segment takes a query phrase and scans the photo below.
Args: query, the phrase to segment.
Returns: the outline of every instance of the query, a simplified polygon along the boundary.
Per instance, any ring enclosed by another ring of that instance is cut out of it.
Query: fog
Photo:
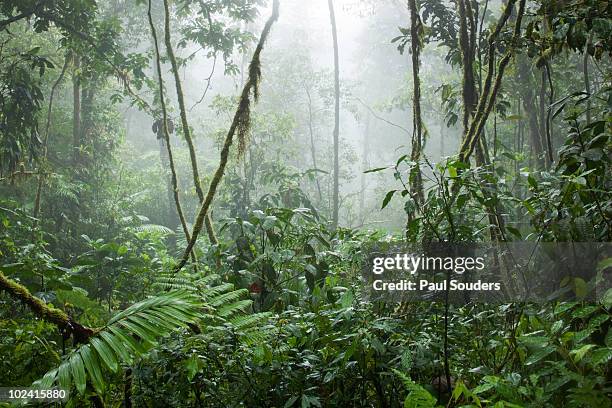
[[[408,50],[402,54],[391,40],[400,34],[399,27],[408,27],[409,21],[406,5],[399,1],[338,0],[334,2],[338,37],[341,106],[340,111],[340,220],[344,226],[396,229],[404,227],[404,209],[393,204],[381,212],[381,201],[387,191],[397,187],[390,172],[363,174],[367,169],[393,165],[399,157],[409,152],[412,133],[411,68]],[[275,24],[263,52],[261,98],[255,110],[259,114],[281,115],[292,124],[288,128],[289,137],[276,144],[277,151],[269,153],[287,166],[303,172],[313,168],[310,140],[311,124],[318,165],[318,188],[324,191],[313,204],[329,217],[331,190],[333,114],[333,47],[328,2],[321,0],[313,1],[283,0],[280,6],[280,18]],[[248,24],[228,21],[228,26],[252,33],[253,37],[244,52],[234,51],[226,60],[192,43],[176,49],[179,58],[193,57],[180,69],[190,122],[197,147],[199,164],[209,174],[218,160],[219,146],[215,135],[230,124],[234,109],[227,99],[240,93],[256,39],[271,11],[271,3],[258,7],[258,15]],[[428,47],[422,57],[423,114],[428,133],[425,149],[428,159],[436,163],[442,156],[456,153],[459,130],[455,127],[445,128],[439,93],[434,91],[445,82],[459,81],[458,77],[444,62],[443,53],[435,47]],[[142,153],[131,159],[139,162],[143,156],[152,160],[159,148],[151,128],[152,118],[134,108],[125,107],[128,149]],[[170,116],[176,124],[180,122],[170,67],[167,61],[162,61],[166,88],[171,100]],[[185,144],[178,132],[172,142],[180,157],[185,154]],[[315,183],[305,177],[299,185],[311,196],[315,193]],[[151,40],[145,36],[136,48],[152,50]],[[184,183],[189,180],[188,166],[182,165],[179,176]],[[172,22],[179,27],[189,23],[189,17],[183,16]],[[235,64],[236,72],[228,72],[226,63]],[[155,77],[152,62],[148,76]],[[163,31],[163,15],[157,28]]]

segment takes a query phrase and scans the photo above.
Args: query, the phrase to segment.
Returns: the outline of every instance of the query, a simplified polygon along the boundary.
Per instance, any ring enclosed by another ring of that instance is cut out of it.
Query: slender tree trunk
[[[365,222],[365,202],[366,176],[364,172],[368,170],[369,164],[369,149],[370,125],[371,117],[369,113],[366,114],[365,128],[362,145],[362,171],[360,177],[360,185],[359,208],[359,219],[362,226]]]
[[[527,120],[529,130],[530,144],[533,149],[536,164],[538,168],[542,168],[543,166],[542,158],[543,150],[541,134],[537,115],[538,109],[536,105],[535,96],[533,90],[533,82],[530,75],[531,69],[523,57],[519,56],[518,61],[518,69],[521,82],[520,86],[524,110]]]
[[[310,140],[311,153],[313,168],[315,171],[315,181],[317,189],[319,200],[320,202],[322,199],[322,194],[318,175],[316,171],[318,170],[316,158],[316,149],[314,137],[313,122],[312,100],[310,92],[308,89],[307,85],[305,85],[305,91],[307,95],[308,101],[308,120]]]
[[[254,101],[257,102],[259,95],[258,87],[261,76],[261,65],[260,56],[269,33],[274,22],[278,19],[279,13],[279,0],[273,0],[273,10],[263,29],[257,46],[254,52],[249,68],[249,74],[248,79],[242,91],[239,104],[227,134],[222,148],[220,154],[220,161],[217,169],[213,175],[208,191],[198,213],[194,224],[192,237],[187,246],[179,263],[174,270],[175,273],[181,270],[185,265],[201,231],[206,216],[226,168],[229,156],[229,152],[233,143],[234,135],[237,134],[239,141],[244,144],[244,139],[250,127],[250,114],[251,94]]]
[[[463,117],[464,137],[468,130],[470,121],[476,108],[477,99],[476,86],[473,65],[475,53],[474,47],[476,34],[474,31],[476,28],[473,22],[472,9],[469,0],[458,0],[458,6],[460,25],[459,45],[461,50],[463,71],[463,98],[464,112]]]
[[[332,33],[334,56],[334,94],[335,98],[334,119],[333,142],[333,182],[332,217],[332,227],[337,229],[339,218],[339,122],[340,102],[339,67],[338,44],[336,24],[333,0],[328,0],[328,4]]]
[[[73,164],[76,165],[79,159],[79,152],[81,144],[81,135],[80,131],[81,119],[81,103],[80,80],[79,78],[80,74],[80,58],[75,52],[73,62],[74,66],[73,75],[73,144]]]
[[[173,191],[171,176],[168,171],[170,167],[168,157],[168,151],[164,137],[157,138],[160,152],[160,161],[165,174],[167,194],[168,210],[168,217],[167,222],[169,227],[174,229],[176,225],[180,222],[178,216],[176,212],[176,208],[174,204]],[[164,131],[161,129],[160,133]]]
[[[68,55],[66,58],[60,74],[54,84],[53,84],[50,92],[49,101],[47,112],[47,116],[43,141],[43,156],[39,168],[38,181],[33,212],[34,223],[34,229],[37,225],[39,220],[38,219],[40,212],[40,208],[42,196],[42,192],[44,185],[44,179],[45,175],[42,173],[47,170],[42,168],[47,165],[49,131],[51,123],[52,109],[55,93],[58,87],[62,81],[70,61],[70,57]]]
[[[420,68],[420,55],[421,49],[420,40],[421,24],[419,12],[417,7],[416,0],[408,0],[408,4],[410,12],[411,28],[410,26],[411,40],[412,62],[413,96],[413,127],[412,142],[411,161],[416,164],[410,173],[410,185],[412,198],[419,204],[419,209],[424,201],[424,196],[422,178],[419,164],[422,152],[423,140],[423,123],[421,109],[421,95],[419,70]],[[413,218],[410,214],[408,222]]]
[[[187,226],[180,202],[178,190],[178,180],[174,163],[172,151],[170,143],[170,135],[168,125],[168,121],[164,90],[163,78],[161,68],[159,47],[156,30],[153,21],[151,11],[151,0],[148,1],[148,10],[147,14],[155,49],[156,63],[160,102],[162,113],[162,128],[167,150],[169,166],[171,171],[171,176],[174,201],[181,225],[187,242],[190,242],[191,236]],[[196,257],[191,247],[187,255],[191,254],[195,264]]]
[[[584,79],[585,91],[589,96],[586,101],[586,120],[588,126],[591,122],[591,101],[590,97],[591,91],[591,87],[589,75],[588,63],[589,59],[588,48],[592,41],[592,35],[591,33],[585,46],[582,63],[583,67],[583,73]]]
[[[551,66],[547,60],[545,66],[545,72],[549,87],[549,107],[546,112],[545,123],[546,144],[548,153],[548,160],[551,165],[554,160],[554,154],[553,149],[551,129],[552,123],[551,111],[550,109],[554,102],[554,86],[552,81]]]
[[[178,66],[172,45],[170,25],[170,16],[168,0],[164,0],[165,22],[164,28],[165,32],[164,38],[167,52],[170,60],[175,82],[176,89],[180,112],[183,134],[187,143],[189,151],[192,170],[193,180],[200,205],[204,199],[204,195],[202,190],[197,161],[196,153],[188,122],[181,81],[179,75]],[[214,245],[218,243],[209,214],[207,214],[205,224],[210,242]]]
[[[494,67],[494,58],[497,38],[502,28],[509,17],[512,9],[516,0],[509,0],[507,5],[495,29],[489,37],[489,68],[474,118],[471,123],[469,130],[463,142],[459,152],[459,158],[462,162],[467,163],[469,158],[478,142],[490,113],[495,103],[503,78],[505,70],[513,54],[513,48],[519,38],[522,19],[525,7],[525,0],[520,0],[519,9],[516,20],[512,38],[512,45],[500,61],[494,83],[492,83]]]
[[[483,89],[483,92],[480,97],[476,113],[460,149],[459,158],[463,163],[469,163],[469,157],[479,142],[480,144],[480,138],[487,120],[495,105],[496,98],[502,83],[505,70],[512,56],[520,34],[522,20],[525,10],[525,6],[526,0],[520,0],[517,16],[515,22],[510,46],[500,61],[495,76],[495,81],[491,87],[493,76],[495,48],[495,43],[500,31],[502,27],[508,19],[514,6],[515,0],[509,0],[496,28],[489,37],[489,68]],[[498,240],[505,240],[505,230],[504,221],[496,205],[488,207],[491,224],[495,226],[496,230],[491,237]],[[453,196],[455,197],[461,184],[458,183],[453,186]]]
[[[542,147],[542,150],[547,150],[544,155],[546,168],[550,168],[552,164],[550,159],[551,153],[548,149],[546,129],[547,116],[546,115],[546,101],[547,97],[546,92],[546,76],[545,67],[542,66],[540,75],[541,81],[540,85],[539,100],[539,123],[540,143]]]

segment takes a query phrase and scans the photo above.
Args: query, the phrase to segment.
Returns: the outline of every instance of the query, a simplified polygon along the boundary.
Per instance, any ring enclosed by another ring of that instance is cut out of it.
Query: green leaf
[[[200,361],[199,357],[195,354],[193,354],[185,363],[185,367],[187,371],[187,377],[190,382],[195,376],[198,372],[200,368]]]
[[[376,168],[364,171],[363,174],[378,172],[388,169],[390,167],[378,167],[380,168]]]
[[[91,345],[84,345],[78,351],[81,355],[84,364],[90,379],[94,388],[97,392],[102,392],[104,389],[104,382],[102,374],[100,368],[99,362],[96,357],[96,355],[91,349]]]
[[[437,400],[426,390],[421,386],[413,381],[406,375],[397,370],[393,369],[392,371],[401,379],[408,392],[408,394],[404,402],[404,408],[435,408]]]
[[[111,371],[116,372],[118,368],[118,363],[114,353],[112,351],[108,345],[99,338],[94,337],[90,339],[90,343],[97,352],[101,359],[107,366]]]
[[[74,353],[70,358],[70,364],[72,371],[72,376],[78,392],[82,395],[85,391],[86,385],[86,376],[85,369],[80,353]]]
[[[574,288],[576,296],[580,299],[582,299],[586,297],[588,290],[586,282],[581,278],[576,277],[575,279],[574,277]]]
[[[58,370],[58,374],[59,384],[62,389],[66,390],[70,390],[71,386],[71,375],[70,371],[71,371],[69,360],[63,362],[60,366]]]
[[[398,190],[390,190],[386,195],[383,200],[381,210],[385,208],[388,204],[393,196]]]
[[[604,347],[606,348],[601,348],[596,350],[591,353],[590,359],[593,365],[607,364],[612,358],[612,348],[608,347]]]
[[[109,331],[101,331],[100,336],[121,360],[126,362],[129,364],[132,360],[129,350],[124,344],[122,339],[112,335]]]
[[[543,348],[538,350],[534,353],[529,356],[525,362],[525,365],[528,366],[532,365],[538,362],[549,355],[556,350],[556,348],[552,346],[547,346]]]
[[[579,348],[571,351],[570,354],[573,355],[574,362],[578,362],[582,360],[582,359],[588,352],[590,350],[595,347],[597,347],[593,344],[586,344]]]
[[[132,362],[135,356],[141,356],[160,337],[199,319],[200,315],[200,303],[193,301],[193,295],[184,291],[175,291],[144,300],[133,305],[113,317],[106,326],[89,339],[89,343],[76,348],[56,370],[52,370],[35,384],[48,385],[43,388],[50,388],[53,382],[58,381],[62,388],[70,388],[73,383],[81,394],[85,392],[88,379],[97,393],[103,393],[105,386],[102,364],[115,373],[121,364],[128,364]],[[217,296],[217,300],[223,296]]]

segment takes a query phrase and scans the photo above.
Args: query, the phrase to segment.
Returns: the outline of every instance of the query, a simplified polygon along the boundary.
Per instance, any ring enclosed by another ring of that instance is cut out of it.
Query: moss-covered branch
[[[238,137],[239,145],[239,152],[243,151],[250,126],[251,94],[255,103],[259,96],[258,88],[261,77],[261,66],[260,55],[273,24],[278,19],[279,11],[279,4],[278,0],[274,0],[272,13],[265,25],[249,66],[249,74],[241,95],[238,107],[220,153],[220,161],[211,181],[207,194],[198,212],[194,225],[191,237],[180,261],[175,270],[176,273],[185,265],[201,231],[206,217],[217,190],[219,184],[223,176],[228,161],[230,148],[231,148],[235,133]]]
[[[38,316],[44,320],[54,324],[67,333],[73,335],[75,342],[79,343],[86,342],[89,337],[96,332],[92,329],[81,325],[70,318],[66,313],[61,310],[48,305],[40,299],[32,295],[28,289],[24,286],[7,277],[0,271],[0,290],[4,291],[10,296],[27,306]]]
[[[488,63],[489,67],[482,93],[480,97],[476,113],[470,125],[470,127],[463,141],[459,154],[459,159],[463,162],[467,162],[478,142],[484,126],[495,103],[501,84],[505,70],[513,54],[514,48],[520,33],[521,24],[525,9],[525,0],[521,0],[515,23],[511,46],[499,63],[493,89],[491,86],[493,78],[495,55],[496,41],[502,27],[508,19],[516,0],[509,0],[507,5],[495,29],[489,37],[489,59]]]
[[[194,144],[191,135],[191,131],[188,123],[183,90],[179,75],[178,66],[172,45],[170,25],[170,16],[168,0],[164,0],[165,22],[164,28],[165,32],[164,38],[166,48],[171,65],[174,78],[178,101],[183,132],[189,151],[194,184],[199,200],[200,205],[204,200],[204,195],[202,190]],[[207,214],[205,221],[206,228],[209,239],[213,245],[218,243],[214,230],[210,214]]]
[[[170,142],[170,134],[168,126],[168,118],[165,100],[163,78],[161,68],[160,53],[157,33],[152,19],[151,8],[151,0],[149,0],[147,15],[154,44],[156,60],[156,68],[158,79],[160,103],[162,112],[162,128],[168,155],[169,166],[171,171],[171,179],[173,190],[173,195],[176,208],[183,231],[188,242],[192,239],[183,213],[178,192],[178,179],[174,163],[173,155]],[[196,260],[195,255],[190,247],[188,254],[191,254],[194,261]]]

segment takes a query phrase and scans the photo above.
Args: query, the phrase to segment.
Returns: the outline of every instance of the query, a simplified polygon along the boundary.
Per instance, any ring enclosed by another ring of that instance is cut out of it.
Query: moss
[[[179,70],[172,45],[170,26],[170,16],[168,0],[164,0],[165,22],[164,28],[165,34],[164,36],[167,53],[171,63],[175,84],[179,106],[183,134],[187,143],[190,156],[190,160],[192,169],[193,180],[200,205],[204,200],[204,196],[201,185],[194,144],[191,135],[190,127],[188,123],[183,91],[179,75]],[[214,231],[212,222],[209,213],[206,218],[205,223],[209,239],[212,244],[217,245],[218,241]]]
[[[63,311],[47,304],[40,299],[32,295],[28,289],[24,286],[7,277],[0,271],[0,290],[4,290],[12,297],[20,301],[27,306],[37,315],[41,318],[56,325],[65,333],[72,334],[76,343],[85,343],[92,335],[96,333],[95,329],[84,326],[74,321]]]
[[[279,4],[278,0],[274,0],[272,14],[266,23],[263,30],[249,66],[249,76],[241,94],[239,105],[225,139],[224,144],[220,153],[220,162],[211,180],[207,194],[198,212],[190,239],[179,264],[175,267],[174,271],[177,272],[184,267],[190,255],[200,233],[215,195],[216,191],[225,171],[229,156],[229,152],[233,142],[234,136],[236,132],[239,140],[239,153],[245,150],[248,135],[250,128],[250,103],[251,92],[255,102],[258,100],[259,94],[258,88],[261,77],[261,72],[260,55],[270,31],[273,23],[278,19],[279,13]]]
[[[69,326],[71,321],[69,317],[61,310],[48,305],[38,298],[32,295],[26,287],[10,279],[0,272],[0,289],[4,290],[11,296],[29,307],[38,315],[42,318],[55,324],[62,328]]]

